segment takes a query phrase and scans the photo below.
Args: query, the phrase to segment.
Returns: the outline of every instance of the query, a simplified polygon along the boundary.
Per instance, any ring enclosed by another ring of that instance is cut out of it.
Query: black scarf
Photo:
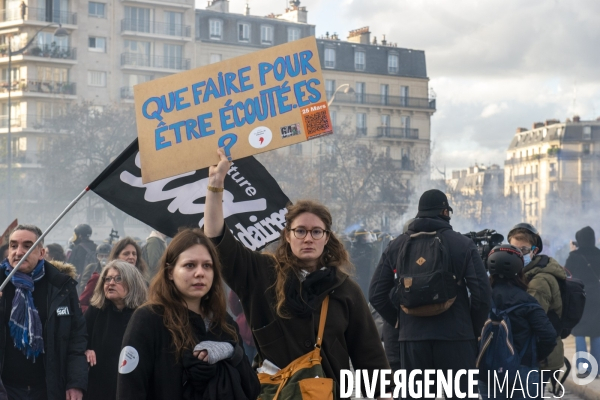
[[[316,302],[319,297],[333,287],[336,281],[336,268],[324,268],[316,271],[308,275],[304,281],[300,283],[299,278],[293,273],[288,278],[285,286],[286,302],[286,306],[292,315],[302,318],[310,318],[317,307]]]

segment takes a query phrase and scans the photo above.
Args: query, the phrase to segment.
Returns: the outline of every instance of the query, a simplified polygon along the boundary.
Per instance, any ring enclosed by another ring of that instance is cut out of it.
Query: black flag
[[[116,207],[160,232],[173,237],[180,227],[198,227],[203,225],[204,205],[208,182],[208,168],[175,176],[146,184],[142,183],[138,142],[136,138],[88,187],[98,195]],[[223,209],[226,222],[237,238],[248,248],[256,250],[279,238],[281,229],[285,226],[285,207],[289,200],[272,176],[268,172],[253,156],[234,161],[225,180],[225,189],[223,197]]]

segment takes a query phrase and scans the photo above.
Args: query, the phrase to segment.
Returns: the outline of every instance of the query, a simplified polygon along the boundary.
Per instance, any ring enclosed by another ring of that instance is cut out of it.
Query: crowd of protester
[[[0,297],[0,362],[1,374],[0,399],[20,399],[256,399],[262,391],[258,376],[273,375],[318,347],[324,378],[329,379],[339,398],[340,371],[351,367],[371,372],[382,369],[460,370],[477,368],[482,352],[479,340],[492,313],[509,317],[515,351],[522,356],[517,370],[522,374],[535,373],[529,385],[541,382],[538,371],[563,369],[564,349],[557,323],[563,311],[560,285],[571,275],[586,282],[587,301],[581,322],[573,330],[578,351],[587,351],[587,336],[591,354],[600,359],[600,325],[596,316],[600,305],[600,254],[593,229],[587,226],[575,234],[577,245],[570,250],[564,269],[555,259],[542,254],[544,243],[538,231],[527,223],[517,223],[507,235],[508,243],[492,249],[485,265],[473,241],[451,229],[452,210],[444,193],[432,189],[421,196],[418,215],[396,236],[360,228],[347,235],[335,235],[329,210],[317,202],[302,200],[288,207],[285,227],[271,254],[252,251],[236,240],[223,219],[223,186],[229,163],[222,153],[220,163],[210,168],[204,229],[183,229],[172,240],[154,230],[142,246],[130,236],[113,243],[93,243],[91,226],[83,224],[75,228],[71,251],[65,252],[59,244],[38,245],[24,261]],[[407,245],[413,238],[436,231],[445,249],[456,285],[452,299],[438,307],[405,307],[397,287]],[[35,226],[20,225],[11,233],[1,267],[0,284],[43,233]],[[485,399],[488,383],[480,380],[479,389]],[[317,334],[322,322],[325,327],[321,338]],[[581,376],[589,372],[576,365]],[[459,385],[466,390],[466,376]]]

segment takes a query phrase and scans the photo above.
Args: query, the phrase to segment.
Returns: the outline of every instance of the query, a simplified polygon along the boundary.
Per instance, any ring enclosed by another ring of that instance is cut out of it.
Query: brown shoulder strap
[[[322,304],[320,319],[318,332],[317,341],[315,346],[318,348],[321,348],[324,330],[327,316],[329,300],[329,295],[327,295],[323,301]]]

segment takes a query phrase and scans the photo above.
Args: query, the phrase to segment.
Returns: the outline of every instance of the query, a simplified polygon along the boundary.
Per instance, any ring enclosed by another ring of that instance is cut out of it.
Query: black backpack
[[[451,263],[449,253],[440,236],[441,231],[421,232],[410,235],[408,239],[403,245],[399,253],[396,265],[395,276],[397,280],[397,289],[394,297],[398,303],[397,306],[403,310],[406,314],[416,316],[430,316],[437,315],[447,310],[455,301],[457,294],[457,281]]]
[[[556,278],[561,292],[562,310],[562,314],[560,318],[555,311],[549,311],[548,316],[552,324],[561,338],[563,339],[569,336],[573,328],[578,324],[582,317],[584,311],[586,299],[585,285],[582,280],[568,276],[566,280]],[[543,258],[537,265],[544,268],[549,262],[548,256],[540,256]]]

